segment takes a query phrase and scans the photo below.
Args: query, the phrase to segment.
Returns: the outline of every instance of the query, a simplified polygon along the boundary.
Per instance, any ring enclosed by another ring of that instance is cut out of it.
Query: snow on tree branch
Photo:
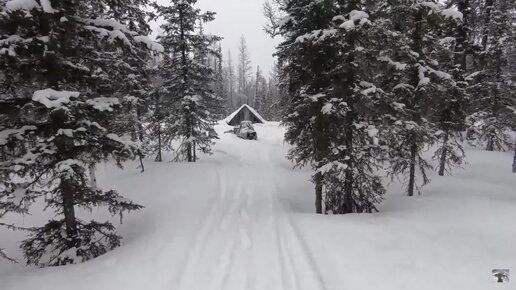
[[[148,49],[161,53],[164,52],[164,47],[160,44],[152,40],[146,36],[135,36],[134,39],[136,42],[143,43],[147,46]]]
[[[0,131],[0,146],[2,146],[8,143],[9,139],[13,138],[18,139],[22,139],[22,135],[29,131],[38,129],[34,126],[24,126],[18,129],[5,129]]]
[[[48,108],[59,108],[66,104],[70,102],[71,98],[78,98],[80,94],[79,92],[67,91],[57,91],[53,89],[47,88],[49,89],[39,90],[33,93],[33,101],[38,102],[42,104]]]
[[[95,110],[111,112],[115,109],[113,107],[120,104],[119,100],[120,99],[111,97],[112,98],[106,97],[98,97],[100,98],[91,99],[86,101],[86,103],[92,106]]]

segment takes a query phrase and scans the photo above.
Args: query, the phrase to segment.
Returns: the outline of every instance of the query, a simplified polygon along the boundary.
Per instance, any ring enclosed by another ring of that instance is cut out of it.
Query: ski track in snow
[[[203,221],[195,233],[194,244],[185,259],[184,267],[180,272],[178,290],[202,289],[222,290],[235,289],[321,290],[325,289],[323,280],[301,234],[289,217],[290,207],[281,200],[277,185],[282,175],[275,170],[284,170],[270,153],[276,151],[259,147],[275,145],[237,139],[232,142],[243,143],[232,148],[231,157],[234,161],[234,170],[227,170],[226,166],[216,169],[217,184],[214,188],[216,195]],[[255,178],[260,175],[260,180]]]

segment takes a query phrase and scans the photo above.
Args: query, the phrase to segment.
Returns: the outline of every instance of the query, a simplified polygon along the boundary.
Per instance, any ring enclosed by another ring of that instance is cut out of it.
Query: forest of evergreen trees
[[[220,37],[207,33],[204,27],[217,16],[196,8],[196,0],[170,0],[166,6],[148,0],[0,0],[0,227],[28,231],[28,237],[20,244],[28,265],[55,266],[81,262],[97,257],[120,245],[121,238],[112,223],[80,220],[75,213],[79,210],[105,207],[115,216],[143,208],[114,190],[102,190],[95,185],[96,164],[113,160],[121,167],[125,160],[139,160],[144,172],[144,158],[164,161],[164,153],[173,151],[176,161],[196,162],[201,154],[209,154],[217,136],[213,126],[226,115],[244,104],[253,106],[268,120],[281,121],[286,128],[286,140],[292,147],[288,156],[297,167],[308,166],[313,169],[317,213],[336,214],[374,212],[385,192],[384,176],[403,179],[408,197],[416,195],[429,180],[426,171],[435,170],[442,176],[465,164],[464,142],[492,151],[514,150],[513,170],[516,174],[516,149],[512,135],[516,128],[516,6],[515,0],[460,0],[438,1],[401,0],[275,0],[264,4],[265,32],[282,40],[276,51],[277,63],[273,68],[252,67],[250,51],[243,35],[237,53],[222,49]],[[29,214],[35,200],[43,200],[46,208],[54,210],[55,218],[36,228],[22,228],[1,222],[7,213]],[[151,40],[149,21],[162,22],[156,41]],[[433,149],[437,168],[422,153]],[[7,258],[0,245],[0,257]]]
[[[324,1],[296,0],[277,0],[265,5],[265,13],[268,19],[267,32],[283,39],[277,52],[281,69],[280,83],[286,92],[288,107],[283,120],[287,128],[286,139],[293,147],[288,156],[299,166],[310,165],[315,172],[312,179],[315,185],[317,213],[334,213],[371,212],[376,210],[375,205],[382,200],[385,188],[381,178],[382,172],[404,181],[408,197],[413,195],[429,182],[426,172],[433,169],[431,161],[424,158],[423,151],[435,150],[434,158],[439,164],[437,169],[440,176],[465,163],[464,142],[483,147],[489,151],[514,149],[511,132],[516,129],[516,71],[516,2],[511,0],[496,0],[418,1],[411,0],[389,1],[330,0]]]

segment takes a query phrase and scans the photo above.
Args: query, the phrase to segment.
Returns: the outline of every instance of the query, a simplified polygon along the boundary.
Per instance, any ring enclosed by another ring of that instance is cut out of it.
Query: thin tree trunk
[[[197,158],[196,153],[196,146],[194,142],[193,147],[193,162],[196,162]]]
[[[64,178],[61,182],[60,186],[62,197],[62,201],[63,211],[65,218],[65,224],[67,237],[69,241],[69,247],[73,247],[76,246],[77,238],[77,223],[75,215],[74,204],[74,190],[72,185],[70,181]]]
[[[446,165],[447,155],[448,151],[449,133],[450,132],[445,132],[444,134],[443,141],[442,150],[440,158],[440,162],[438,174],[440,176],[444,176]]]
[[[512,168],[512,172],[515,173],[516,173],[516,141],[514,144],[514,154]],[[516,131],[515,132],[516,134]]]
[[[344,187],[344,194],[345,194],[340,214],[351,213],[355,211],[353,207],[354,203],[353,201],[354,179],[352,158],[348,158],[346,162],[347,167],[346,169]],[[353,155],[353,126],[355,116],[353,115],[355,114],[353,110],[354,106],[353,100],[351,98],[348,103],[351,110],[347,112],[346,119],[346,129],[345,143],[347,155],[350,157]]]
[[[192,147],[193,147],[191,142],[190,137],[188,137],[187,144],[187,161],[189,162],[193,162],[193,160]]]
[[[327,155],[329,145],[329,141],[327,137],[327,125],[323,115],[319,115],[315,122],[314,127],[312,132],[313,140],[313,145],[315,149],[315,161],[320,165],[321,162]],[[316,199],[315,203],[316,207],[316,214],[323,214],[323,208],[322,204],[323,200],[323,176],[321,172],[317,172],[314,179],[315,183],[315,191]],[[326,210],[328,207],[326,205]]]
[[[140,165],[141,173],[145,172],[145,169],[143,161],[143,154],[139,153],[138,155],[139,157]]]
[[[189,143],[187,145],[187,160],[188,162],[192,162],[193,160],[192,149],[192,145],[193,144]]]
[[[158,121],[157,127],[158,137],[158,152],[155,161],[160,162],[162,162],[162,148],[161,131],[161,125]]]
[[[183,89],[182,94],[183,94],[182,98],[186,97],[187,88],[188,84],[188,75],[187,56],[187,52],[184,44],[181,48],[181,56],[182,74],[183,84],[182,82]],[[188,109],[186,120],[187,124],[186,124],[188,132],[187,141],[187,162],[193,162],[192,145],[190,138],[194,135],[190,133],[193,129],[190,111],[192,109]],[[180,27],[179,25],[180,31],[180,37],[181,43],[185,43],[186,39],[184,23],[183,7],[184,6],[180,5],[179,11]]]
[[[323,188],[322,175],[321,173],[317,173],[315,177],[315,193],[316,197],[315,202],[316,213],[318,214],[322,214],[323,213],[322,206],[322,196]]]
[[[407,189],[408,196],[414,196],[415,182],[416,160],[418,153],[418,146],[416,138],[415,133],[411,133],[408,141],[410,145],[410,163],[409,174],[408,191]],[[412,38],[413,42],[412,49],[421,56],[423,53],[422,42],[423,44],[423,19],[424,13],[422,9],[419,9],[414,16],[415,23],[415,27],[413,31]],[[415,68],[412,74],[412,82],[414,87],[417,87],[419,82],[419,74],[418,69]],[[421,121],[420,111],[418,113],[416,108],[416,114],[415,112],[411,120],[419,124]],[[419,96],[416,90],[413,97],[417,100]]]
[[[494,151],[494,138],[493,133],[489,133],[488,137],[487,135],[487,140],[486,151]]]
[[[409,180],[408,187],[408,196],[412,196],[414,195],[415,183],[415,171],[416,165],[417,149],[417,145],[414,140],[411,140],[412,144],[410,150],[411,151],[410,162]]]
[[[143,142],[144,138],[144,129],[142,123],[142,115],[141,108],[142,107],[138,106],[136,111],[138,124],[137,123],[138,137],[140,142]]]

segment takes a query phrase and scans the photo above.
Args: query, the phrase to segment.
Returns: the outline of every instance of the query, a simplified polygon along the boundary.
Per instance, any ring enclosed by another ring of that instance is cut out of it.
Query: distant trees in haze
[[[266,77],[262,67],[258,66],[254,70],[251,60],[251,54],[244,36],[242,35],[240,39],[236,63],[233,54],[229,49],[222,59],[222,85],[224,88],[222,97],[225,102],[226,114],[230,113],[242,105],[247,104],[257,109],[260,114],[269,120],[278,120],[282,117],[279,108],[281,99],[280,90],[278,87],[278,78],[276,65],[270,69],[269,77]]]

